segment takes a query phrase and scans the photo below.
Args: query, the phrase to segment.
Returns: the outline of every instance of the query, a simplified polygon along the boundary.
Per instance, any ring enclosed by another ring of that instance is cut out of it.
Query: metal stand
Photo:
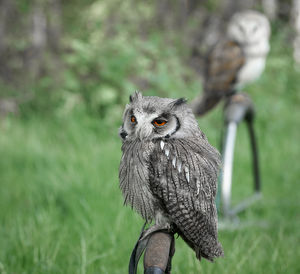
[[[172,258],[175,252],[175,244],[174,233],[169,232],[160,230],[153,232],[145,238],[143,238],[146,222],[142,229],[141,233],[137,242],[132,252],[129,264],[129,274],[136,274],[138,266],[139,261],[144,251],[145,251],[144,258],[144,274],[170,274],[171,268],[171,264]]]
[[[145,253],[144,258],[144,274],[157,274],[170,273],[171,267],[171,259],[174,254],[173,240],[173,236],[168,233],[160,232],[155,232],[151,237],[148,242]]]
[[[235,94],[229,97],[224,109],[225,123],[225,137],[222,144],[223,158],[223,164],[220,191],[221,189],[221,211],[225,219],[234,219],[238,213],[244,210],[261,197],[260,191],[261,185],[259,167],[258,152],[255,134],[253,125],[254,117],[254,109],[253,104],[249,96],[240,92],[239,94]],[[237,129],[240,122],[243,121],[247,123],[251,146],[254,181],[254,194],[248,198],[242,201],[234,207],[231,206],[232,174],[233,169],[234,149]]]

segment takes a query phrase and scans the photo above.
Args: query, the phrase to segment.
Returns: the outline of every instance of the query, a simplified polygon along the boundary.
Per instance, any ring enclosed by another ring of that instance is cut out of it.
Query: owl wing
[[[217,239],[217,215],[215,203],[219,162],[219,153],[204,139],[197,143],[195,140],[170,139],[167,141],[161,141],[157,143],[154,152],[150,158],[150,165],[152,170],[150,178],[150,186],[153,193],[159,200],[161,204],[162,210],[166,212],[175,226],[179,235],[195,250],[198,259],[204,257],[211,260],[223,254],[222,248]]]
[[[237,43],[233,41],[222,41],[215,46],[212,50],[208,56],[206,71],[206,75],[205,92],[220,91],[226,92],[231,90],[234,83],[235,83],[237,74],[239,70],[245,62],[245,57],[241,46]]]
[[[149,185],[149,170],[148,165],[150,152],[152,148],[151,142],[140,142],[136,140],[134,141],[125,141],[122,146],[123,153],[120,164],[119,172],[120,188],[124,197],[124,204],[128,204],[138,212],[145,220],[150,221],[155,214],[153,206],[153,196],[150,190]]]
[[[214,47],[208,55],[206,63],[205,80],[204,94],[201,100],[195,101],[193,108],[194,112],[198,114],[198,115],[202,115],[215,106],[224,97],[232,92],[237,79],[238,72],[245,62],[245,58],[242,47],[235,42],[231,41],[221,41]]]

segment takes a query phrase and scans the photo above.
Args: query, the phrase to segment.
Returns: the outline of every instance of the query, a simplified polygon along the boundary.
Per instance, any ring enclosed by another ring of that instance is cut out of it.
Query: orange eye
[[[153,123],[155,126],[162,126],[166,124],[167,122],[164,120],[154,120]]]
[[[136,118],[133,114],[131,117],[131,121],[132,123],[136,123]]]

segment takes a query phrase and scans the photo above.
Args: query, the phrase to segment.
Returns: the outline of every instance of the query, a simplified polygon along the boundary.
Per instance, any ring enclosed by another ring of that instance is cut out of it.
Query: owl
[[[237,13],[233,16],[228,24],[226,38],[218,42],[207,56],[205,74],[204,76],[205,80],[203,96],[195,99],[192,103],[193,112],[198,115],[202,115],[211,109],[223,99],[240,89],[246,84],[258,79],[264,70],[267,56],[270,49],[269,41],[270,33],[270,25],[266,16],[256,11],[249,10]]]
[[[217,214],[215,202],[217,187],[217,179],[220,162],[219,152],[210,145],[205,135],[199,128],[192,111],[184,99],[174,99],[151,96],[144,96],[136,91],[130,98],[130,103],[126,105],[123,117],[123,123],[119,130],[119,134],[122,140],[122,156],[119,171],[120,186],[125,202],[138,212],[148,223],[154,222],[150,230],[166,229],[181,236],[184,240],[195,252],[198,259],[202,257],[212,261],[216,258],[223,255],[222,247],[217,238]]]

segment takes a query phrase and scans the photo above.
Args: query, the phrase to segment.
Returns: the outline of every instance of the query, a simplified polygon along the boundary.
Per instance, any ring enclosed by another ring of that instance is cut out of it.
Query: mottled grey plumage
[[[147,221],[155,220],[155,228],[166,228],[176,232],[195,250],[198,260],[202,257],[210,260],[223,255],[223,250],[217,238],[217,215],[215,203],[218,170],[220,162],[218,152],[208,142],[205,136],[199,128],[191,110],[182,99],[174,99],[142,96],[141,93],[135,93],[131,98],[131,102],[126,107],[120,132],[123,142],[122,149],[123,153],[119,172],[120,186],[125,199],[125,203],[130,205]]]

